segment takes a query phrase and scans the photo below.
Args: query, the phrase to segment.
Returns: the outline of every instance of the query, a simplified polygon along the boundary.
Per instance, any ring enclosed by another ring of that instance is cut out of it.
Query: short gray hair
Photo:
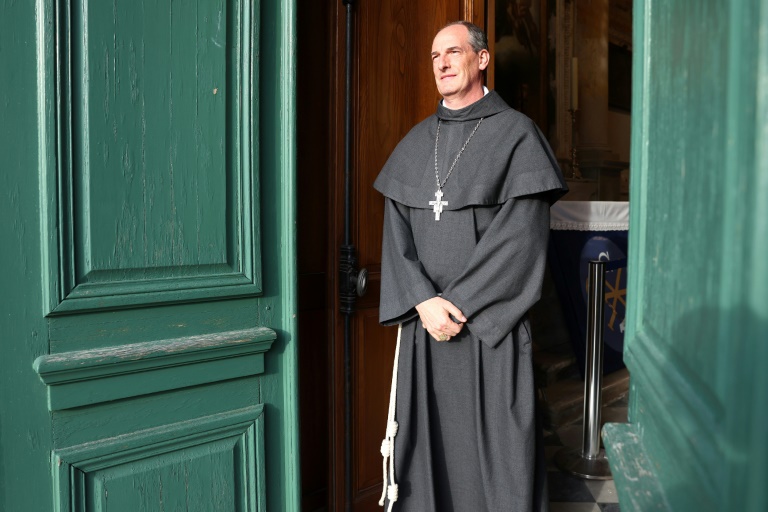
[[[451,26],[458,25],[464,26],[468,31],[468,43],[475,53],[478,53],[482,50],[488,50],[488,43],[487,36],[481,28],[471,22],[465,21],[456,21],[447,24],[440,30],[442,30]]]

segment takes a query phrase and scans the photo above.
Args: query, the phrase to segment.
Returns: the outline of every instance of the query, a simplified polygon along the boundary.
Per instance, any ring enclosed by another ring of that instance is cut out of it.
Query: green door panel
[[[3,167],[0,176],[0,280],[0,508],[3,512],[209,510],[234,511],[298,511],[298,474],[296,357],[294,0],[263,2],[248,0],[118,0],[110,2],[91,0],[0,1],[0,153]]]
[[[768,3],[755,0],[739,2],[641,0],[634,3],[634,44],[632,130],[632,200],[627,323],[625,359],[632,378],[629,425],[606,425],[604,437],[619,492],[622,511],[665,510],[686,511],[765,510],[768,506],[768,494],[763,483],[768,476],[768,448],[763,431],[768,423],[768,380],[764,368],[768,363],[768,260],[764,255],[768,246],[768,163],[766,159],[768,132]]]
[[[221,414],[209,416],[55,451],[52,459],[54,487],[56,491],[55,512],[124,510],[128,511],[183,510],[206,512],[265,511],[265,480],[263,406],[259,405]]]
[[[43,201],[48,207],[48,229],[55,241],[48,246],[48,263],[59,272],[50,272],[51,311],[60,312],[195,299],[260,294],[261,288],[260,246],[258,165],[254,152],[258,147],[259,18],[253,11],[259,6],[246,0],[201,0],[192,3],[77,0],[61,0],[46,4],[41,15],[55,26],[46,44],[43,73],[49,81],[50,109],[41,110],[39,124],[48,130],[43,154],[50,166],[46,175]]]

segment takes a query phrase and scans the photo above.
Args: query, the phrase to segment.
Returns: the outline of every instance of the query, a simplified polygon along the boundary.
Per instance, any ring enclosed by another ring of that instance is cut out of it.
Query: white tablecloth
[[[629,227],[629,202],[591,201],[559,201],[551,207],[550,227],[554,230],[589,231],[627,231]]]

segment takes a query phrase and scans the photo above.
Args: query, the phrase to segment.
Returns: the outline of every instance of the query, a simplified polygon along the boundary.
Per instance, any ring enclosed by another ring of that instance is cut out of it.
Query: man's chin
[[[449,100],[453,99],[456,96],[458,91],[454,89],[447,89],[449,90],[444,89],[442,90],[438,89],[438,91],[443,98],[443,99],[451,101]]]

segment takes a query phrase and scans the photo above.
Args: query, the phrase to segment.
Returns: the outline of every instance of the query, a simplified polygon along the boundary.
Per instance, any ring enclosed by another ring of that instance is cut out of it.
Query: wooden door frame
[[[329,425],[328,510],[341,511],[344,507],[344,374],[343,319],[339,311],[339,289],[338,285],[339,249],[343,239],[344,222],[343,205],[344,183],[344,136],[345,66],[343,49],[345,44],[344,26],[347,13],[341,0],[335,2],[330,14],[329,26],[331,27],[329,40],[331,61],[328,78],[330,82],[329,113],[328,156],[329,184],[328,231],[328,274],[329,318],[327,339],[329,343]]]

